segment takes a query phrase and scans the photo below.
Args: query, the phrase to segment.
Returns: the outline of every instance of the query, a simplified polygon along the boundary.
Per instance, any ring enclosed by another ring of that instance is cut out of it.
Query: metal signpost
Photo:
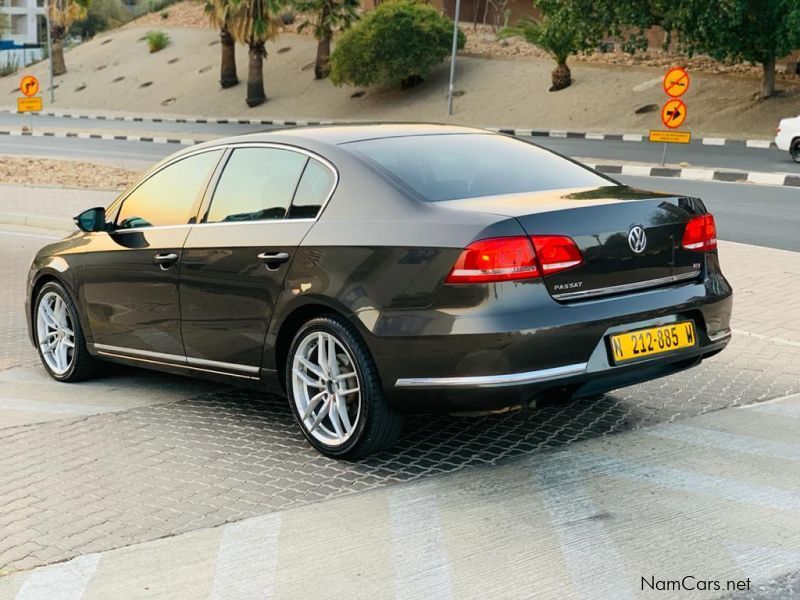
[[[460,0],[455,0],[455,5],[454,24],[450,71],[448,101],[448,115],[452,115],[452,109],[454,88],[455,66],[458,38],[458,26],[460,15]]]
[[[52,51],[50,18],[49,13],[49,6],[45,12],[47,35],[47,43],[48,57],[49,69],[50,91],[50,98],[51,104],[54,103],[54,93],[53,70]]]
[[[672,131],[684,124],[687,114],[687,108],[683,101],[679,99],[689,88],[690,80],[688,72],[683,67],[673,67],[665,75],[663,82],[663,89],[670,98],[663,106],[661,110],[661,119],[663,124],[669,130],[650,130],[649,142],[658,142],[664,144],[661,162],[663,166],[666,162],[668,143],[690,143],[691,133],[687,131]]]
[[[25,96],[17,98],[17,105],[18,113],[33,112],[41,112],[43,107],[42,96],[35,96],[39,91],[39,83],[36,77],[29,75],[24,75],[20,81],[19,90]],[[31,133],[33,133],[33,121],[31,117],[30,128]]]

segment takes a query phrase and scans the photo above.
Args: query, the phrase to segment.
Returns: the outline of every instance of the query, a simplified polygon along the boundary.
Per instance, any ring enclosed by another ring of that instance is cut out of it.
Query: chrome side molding
[[[400,388],[436,388],[440,387],[449,388],[472,387],[499,387],[540,382],[579,374],[585,371],[588,363],[575,364],[527,372],[494,375],[430,378],[401,378],[396,380],[395,387]]]
[[[603,296],[631,291],[644,290],[649,288],[685,280],[693,279],[699,276],[702,271],[699,270],[691,272],[638,282],[583,291],[571,292],[560,294],[553,294],[553,298],[560,300],[570,300],[590,298]]]

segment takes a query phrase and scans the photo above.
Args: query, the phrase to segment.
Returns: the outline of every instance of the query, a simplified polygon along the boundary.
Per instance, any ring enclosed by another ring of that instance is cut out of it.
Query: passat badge
[[[635,225],[630,230],[628,236],[628,242],[630,247],[633,252],[638,254],[643,252],[645,250],[647,243],[646,235],[644,229],[639,225]]]

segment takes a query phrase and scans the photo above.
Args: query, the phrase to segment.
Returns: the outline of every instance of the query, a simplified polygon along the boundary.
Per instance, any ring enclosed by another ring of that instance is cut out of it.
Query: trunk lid
[[[487,212],[516,218],[528,235],[559,235],[571,237],[581,250],[584,262],[578,267],[545,276],[544,280],[551,295],[558,301],[574,301],[630,292],[695,279],[700,275],[704,262],[704,253],[685,250],[681,246],[685,225],[691,217],[707,212],[701,200],[637,190],[622,185],[478,198],[447,202],[455,208]]]

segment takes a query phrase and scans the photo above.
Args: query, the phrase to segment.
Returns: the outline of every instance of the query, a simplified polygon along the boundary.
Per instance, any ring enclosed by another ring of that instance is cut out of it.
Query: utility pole
[[[48,55],[49,69],[50,91],[50,102],[54,103],[54,92],[53,69],[52,56],[51,33],[51,29],[49,13],[49,2],[47,2],[45,8],[45,14],[47,34],[47,41]]]
[[[453,33],[449,84],[448,103],[448,115],[452,115],[452,109],[454,88],[455,70],[458,36],[458,27],[460,15],[460,0],[455,0],[454,28]]]

